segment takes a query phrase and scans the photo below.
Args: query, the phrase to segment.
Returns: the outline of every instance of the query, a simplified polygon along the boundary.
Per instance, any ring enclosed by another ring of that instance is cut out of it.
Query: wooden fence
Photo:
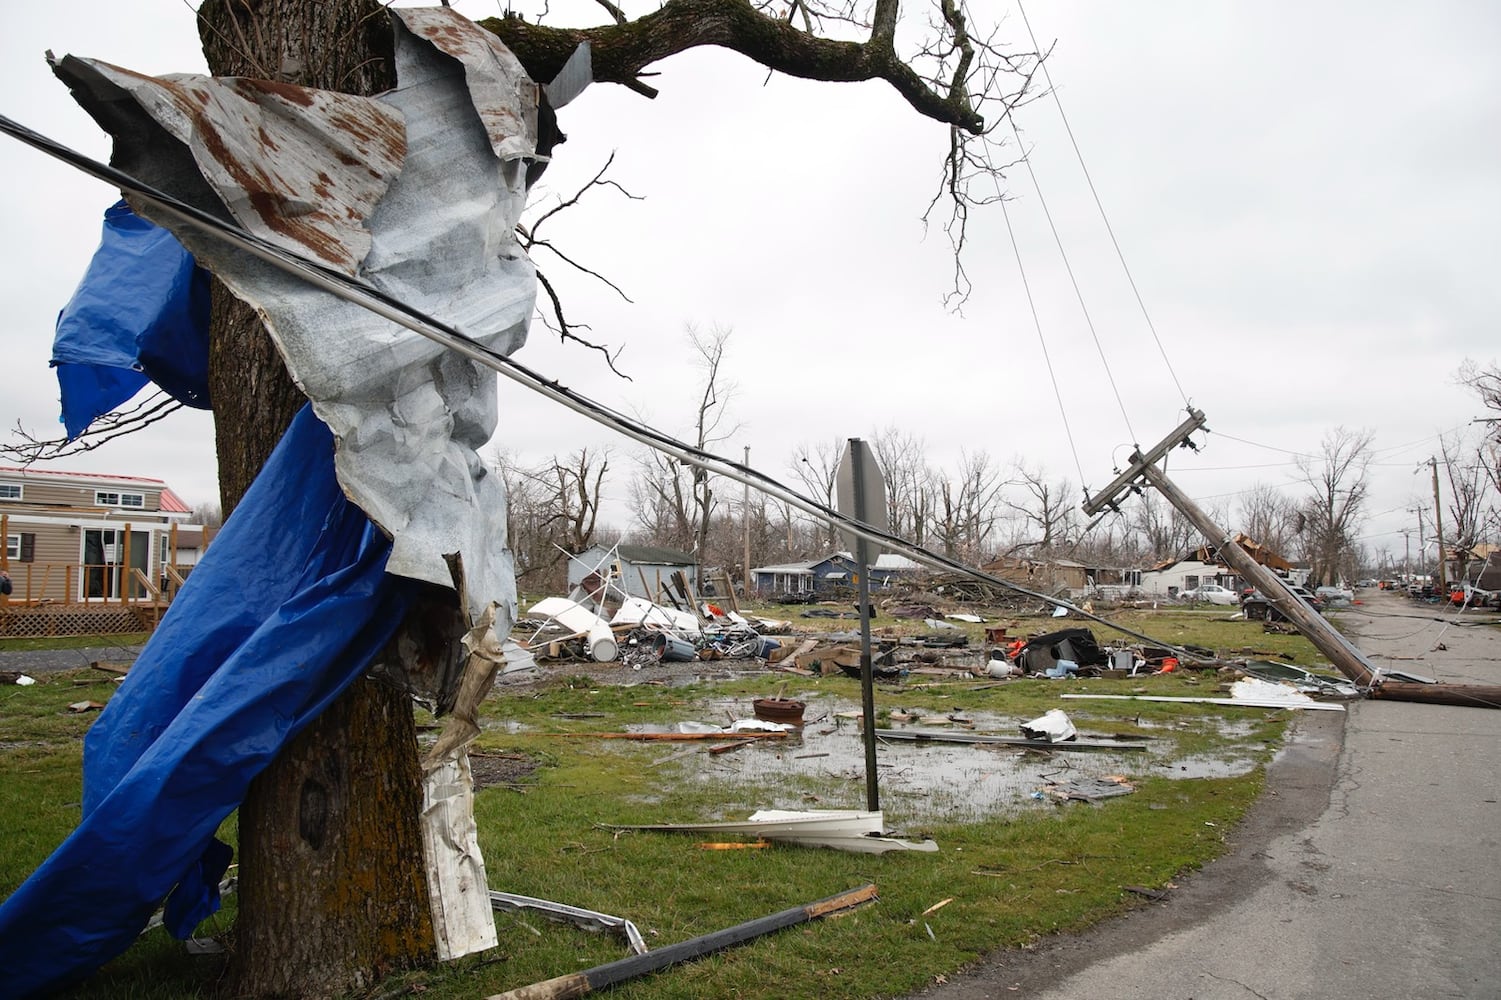
[[[7,597],[0,596],[0,638],[68,636],[137,632],[153,630],[184,580],[184,572],[172,564],[162,567],[163,579],[154,582],[142,569],[109,564],[10,563],[13,593]],[[68,595],[60,599],[52,594]]]

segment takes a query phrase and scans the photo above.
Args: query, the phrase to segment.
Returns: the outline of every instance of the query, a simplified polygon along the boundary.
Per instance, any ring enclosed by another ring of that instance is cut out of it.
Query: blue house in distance
[[[765,597],[787,594],[820,598],[825,596],[850,595],[858,585],[857,565],[853,554],[840,551],[817,560],[751,568],[752,584],[757,595]],[[923,570],[920,564],[903,556],[887,553],[879,556],[870,567],[869,584],[873,592],[888,589],[897,581],[910,578]]]

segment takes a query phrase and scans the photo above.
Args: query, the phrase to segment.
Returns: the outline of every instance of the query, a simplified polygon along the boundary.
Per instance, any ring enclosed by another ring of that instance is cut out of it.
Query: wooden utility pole
[[[1448,600],[1448,589],[1441,515],[1441,504],[1439,482],[1436,458],[1431,456],[1430,461],[1432,472],[1432,484],[1435,506],[1434,511],[1438,551],[1438,561],[1439,593],[1443,602]]]
[[[1351,644],[1322,616],[1291,591],[1280,578],[1260,564],[1236,542],[1230,534],[1221,529],[1162,473],[1151,465],[1144,465],[1141,473],[1173,506],[1180,510],[1210,543],[1215,545],[1219,556],[1244,578],[1251,580],[1279,612],[1295,625],[1344,675],[1361,686],[1368,686],[1375,680],[1375,670],[1362,653]]]
[[[1260,564],[1183,493],[1156,466],[1174,447],[1190,447],[1189,434],[1205,425],[1203,412],[1189,409],[1190,417],[1146,454],[1134,452],[1129,466],[1106,490],[1088,499],[1082,507],[1090,517],[1105,509],[1117,509],[1122,493],[1136,489],[1139,478],[1148,482],[1193,523],[1195,527],[1218,551],[1219,557],[1256,586],[1342,674],[1365,689],[1371,698],[1463,706],[1501,708],[1501,686],[1405,683],[1386,681],[1359,650],[1325,619],[1289,590],[1280,578]]]
[[[744,484],[742,513],[743,527],[743,585],[748,601],[752,592],[751,553],[750,508],[750,489],[748,479]],[[746,469],[750,469],[750,446],[744,446],[744,465]],[[729,584],[731,590],[733,595],[733,584]],[[730,577],[726,574],[727,584]]]
[[[1121,493],[1132,488],[1138,479],[1145,479],[1191,522],[1207,541],[1216,547],[1219,557],[1256,586],[1286,618],[1294,624],[1346,677],[1363,686],[1370,686],[1376,678],[1375,667],[1326,620],[1289,589],[1277,576],[1260,564],[1171,482],[1155,465],[1175,447],[1188,446],[1189,434],[1205,425],[1203,412],[1190,409],[1190,417],[1144,456],[1139,450],[1132,455],[1129,467],[1104,491],[1085,502],[1084,511],[1092,516],[1107,508],[1116,508]]]

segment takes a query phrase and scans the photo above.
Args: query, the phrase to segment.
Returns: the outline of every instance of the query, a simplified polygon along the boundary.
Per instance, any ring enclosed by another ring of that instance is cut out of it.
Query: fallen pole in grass
[[[875,899],[877,894],[874,883],[862,887],[756,919],[732,927],[631,957],[537,983],[486,998],[486,1000],[564,1000],[583,996],[628,980],[746,942],[784,928],[808,922],[849,909]]]

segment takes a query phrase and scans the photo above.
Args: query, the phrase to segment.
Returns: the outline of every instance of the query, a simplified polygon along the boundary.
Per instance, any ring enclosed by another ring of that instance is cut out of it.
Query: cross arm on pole
[[[1085,501],[1083,509],[1087,515],[1094,516],[1104,509],[1116,507],[1122,493],[1133,486],[1136,481],[1143,476],[1145,467],[1155,464],[1176,446],[1192,446],[1188,436],[1205,425],[1205,416],[1202,411],[1189,407],[1188,412],[1189,416],[1177,427],[1144,455],[1138,450],[1133,452],[1128,468],[1103,490]]]

